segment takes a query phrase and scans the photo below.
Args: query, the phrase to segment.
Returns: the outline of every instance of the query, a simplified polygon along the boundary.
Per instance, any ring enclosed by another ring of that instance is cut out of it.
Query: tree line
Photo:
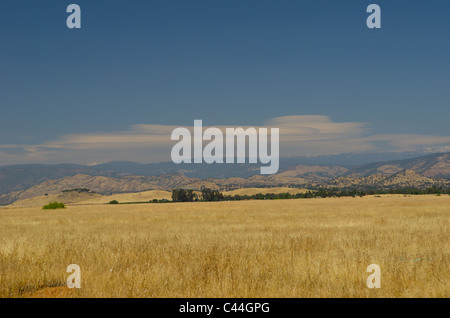
[[[213,190],[208,188],[201,188],[201,194],[199,195],[191,189],[172,189],[172,202],[185,202],[208,201],[224,201],[224,197],[222,193],[217,190]]]
[[[411,195],[432,194],[440,195],[442,194],[446,194],[450,195],[450,187],[448,188],[434,186],[424,189],[412,188],[390,189],[339,189],[335,188],[329,189],[323,188],[311,189],[303,193],[298,193],[294,194],[290,193],[280,193],[276,194],[272,193],[263,194],[261,193],[250,195],[224,195],[219,191],[206,188],[202,188],[200,196],[191,189],[176,189],[172,190],[172,202],[186,202],[209,201],[228,201],[251,200],[269,200],[290,199],[313,198],[342,197],[362,197],[368,195],[397,194]]]
[[[223,195],[221,191],[202,187],[200,191],[195,191],[192,189],[184,189],[180,188],[172,190],[172,200],[162,199],[163,200],[155,199],[144,202],[129,202],[120,204],[153,203],[186,202],[197,202],[202,201],[206,202],[221,201],[259,200],[272,200],[295,199],[315,198],[340,197],[362,197],[368,195],[398,194],[409,195],[433,194],[438,195],[446,194],[450,195],[450,187],[443,187],[433,186],[425,189],[411,188],[387,189],[357,189],[353,188],[347,189],[329,188],[320,188],[310,189],[302,193],[267,193],[265,194],[261,193],[250,195]],[[108,204],[119,204],[118,200],[112,200]]]

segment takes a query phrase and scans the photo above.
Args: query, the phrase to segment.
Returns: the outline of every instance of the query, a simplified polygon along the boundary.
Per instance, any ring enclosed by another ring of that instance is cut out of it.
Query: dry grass
[[[109,202],[113,200],[117,200],[117,201],[122,203],[127,202],[146,202],[150,201],[154,199],[163,200],[161,199],[172,200],[172,193],[168,191],[158,190],[151,190],[148,191],[133,193],[116,194],[109,196],[103,196],[96,198],[91,199],[77,202],[80,204],[104,204]]]
[[[98,204],[106,204],[113,200],[117,200],[119,202],[147,202],[154,199],[162,200],[161,199],[171,200],[172,193],[168,191],[156,190],[149,190],[151,191],[146,191],[134,193],[130,193],[116,194],[108,196],[104,196],[99,194],[85,193],[66,193],[44,196],[37,196],[35,197],[17,201],[10,205],[10,207],[19,207],[24,208],[35,207],[39,207],[54,201],[75,205]]]
[[[64,210],[44,211],[39,208],[0,208],[0,297],[348,297],[450,297],[449,251],[450,196],[427,196],[413,197],[394,196],[389,197],[342,198],[203,203],[187,203],[105,206],[98,205],[70,206]],[[65,268],[73,263],[81,266],[82,288],[68,292],[63,291],[68,275]],[[366,288],[367,266],[374,263],[380,265],[382,272],[381,290]]]

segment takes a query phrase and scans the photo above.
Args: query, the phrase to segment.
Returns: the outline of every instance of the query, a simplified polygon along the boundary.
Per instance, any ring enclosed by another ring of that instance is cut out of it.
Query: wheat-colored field
[[[168,191],[154,190],[147,191],[132,193],[126,193],[110,195],[109,196],[92,193],[66,193],[43,196],[38,196],[17,201],[10,205],[10,207],[16,207],[25,208],[42,206],[54,201],[62,202],[66,204],[75,205],[105,204],[113,200],[123,203],[126,202],[143,202],[155,199],[161,200],[162,199],[171,200],[172,193]]]
[[[449,247],[450,196],[372,196],[362,198],[341,198],[235,202],[143,204],[139,205],[100,205],[70,206],[66,209],[50,211],[37,208],[0,208],[0,297],[450,297]],[[78,264],[81,268],[81,288],[69,290],[66,286],[68,264]],[[371,264],[378,264],[381,269],[381,289],[370,289],[366,286],[367,268]]]

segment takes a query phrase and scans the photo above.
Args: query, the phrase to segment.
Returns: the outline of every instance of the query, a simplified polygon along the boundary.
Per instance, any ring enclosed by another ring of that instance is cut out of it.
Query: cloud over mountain
[[[57,138],[38,144],[12,145],[0,145],[0,165],[34,163],[58,163],[67,162],[85,164],[96,162],[117,161],[123,160],[147,163],[170,161],[170,151],[175,142],[170,139],[172,131],[179,126],[152,124],[138,124],[125,131],[103,132],[91,132],[58,136]],[[294,115],[272,118],[263,125],[254,127],[280,128],[280,157],[333,154],[351,152],[378,151],[414,151],[422,149],[440,149],[450,144],[450,136],[441,136],[410,134],[378,134],[373,132],[377,130],[368,123],[360,122],[337,122],[324,115]],[[213,122],[204,122],[204,129],[214,126]],[[226,127],[237,127],[231,124],[226,126],[215,126],[224,132]],[[193,120],[191,126],[186,127],[193,131]]]

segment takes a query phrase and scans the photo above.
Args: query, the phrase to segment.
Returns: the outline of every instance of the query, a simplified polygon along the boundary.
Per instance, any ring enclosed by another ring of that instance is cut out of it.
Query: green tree
[[[223,201],[224,199],[224,197],[222,193],[217,190],[213,190],[208,188],[202,188],[202,200],[205,201]]]
[[[192,202],[197,199],[197,196],[192,189],[184,190],[186,189],[173,189],[172,192],[172,201],[175,202]]]

